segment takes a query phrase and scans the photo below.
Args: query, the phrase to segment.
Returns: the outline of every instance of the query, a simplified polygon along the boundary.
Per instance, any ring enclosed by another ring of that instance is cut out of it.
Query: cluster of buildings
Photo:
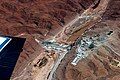
[[[76,65],[78,64],[76,63],[80,62],[78,61],[88,56],[88,52],[87,54],[88,51],[97,47],[101,45],[102,45],[102,43],[106,42],[107,39],[112,32],[113,31],[108,32],[107,34],[101,34],[103,35],[98,34],[92,37],[88,36],[86,36],[82,37],[79,41],[78,39],[76,52],[77,54],[75,58],[71,63],[71,64]]]
[[[80,44],[77,44],[76,54],[77,52],[77,54],[75,58],[71,63],[71,64],[76,65],[77,65],[77,64],[79,61],[80,60],[83,58],[87,57],[89,55],[85,52],[88,50],[92,48],[94,48],[94,44],[92,39],[87,37],[82,37],[82,39],[77,41],[80,41],[78,43]]]
[[[62,52],[68,52],[71,48],[71,46],[66,44],[60,44],[58,43],[54,40],[46,40],[48,41],[43,41],[42,44],[43,48],[44,48],[49,51],[53,50],[57,52],[57,53]]]
[[[79,61],[80,60],[87,57],[88,56],[88,52],[92,50],[93,49],[98,48],[96,47],[100,46],[105,42],[106,42],[107,39],[112,32],[111,31],[106,34],[98,34],[91,37],[92,36],[84,36],[76,42],[77,46],[76,53],[77,54],[75,58],[71,63],[71,64],[76,65],[77,65],[77,64]],[[43,48],[44,48],[49,51],[53,51],[52,50],[56,52],[56,53],[69,52],[67,51],[71,50],[72,46],[67,44],[63,44],[56,42],[53,38],[52,40],[48,40],[41,42]]]

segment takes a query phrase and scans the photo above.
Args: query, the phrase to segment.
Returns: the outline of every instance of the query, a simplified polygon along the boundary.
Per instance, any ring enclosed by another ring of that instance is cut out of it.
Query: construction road
[[[106,10],[107,5],[109,1],[110,0],[101,0],[99,5],[96,9],[92,9],[91,7],[84,11],[85,12],[80,15],[77,15],[73,20],[66,25],[64,27],[60,32],[57,32],[59,33],[55,35],[52,39],[54,39],[58,42],[63,42],[68,43],[75,42],[77,38],[81,37],[82,34],[93,25],[95,25],[96,22],[100,21],[101,17],[100,17],[102,13]],[[52,80],[53,75],[56,70],[58,67],[61,61],[65,56],[68,52],[63,52],[65,53],[59,53],[58,52],[59,56],[55,62],[50,64],[50,65],[47,66],[42,68],[42,71],[44,71],[43,74],[40,70],[38,74],[40,74],[35,77],[37,78],[33,80],[37,80],[43,75],[45,76],[44,79],[39,79],[42,80]],[[18,36],[22,36],[27,34],[21,33],[23,34],[17,35]],[[48,67],[51,65],[54,65],[49,68],[45,68]],[[90,18],[87,20],[85,19]],[[78,21],[79,23],[79,24],[77,23]],[[17,78],[13,79],[16,80],[16,79]],[[91,16],[92,14],[92,18]],[[82,22],[81,20],[82,18]],[[77,24],[77,28],[76,26]],[[48,73],[49,71],[49,75]],[[21,75],[23,75],[22,73]],[[86,20],[83,20],[84,19]],[[83,23],[80,23],[81,22]]]
[[[54,39],[58,42],[66,42],[67,44],[67,41],[71,42],[69,41],[74,41],[79,37],[85,32],[85,30],[89,29],[92,25],[96,25],[94,24],[99,21],[101,19],[100,16],[106,9],[107,5],[109,1],[110,0],[101,0],[100,4],[99,5],[96,9],[93,10],[92,8],[87,9],[84,13],[81,14],[81,16],[74,17],[76,18],[73,20],[65,26],[62,30],[63,31],[61,31],[56,35],[52,38]],[[52,69],[48,78],[48,79],[45,80],[52,80],[52,77],[55,71],[59,65],[61,61],[68,52],[64,52],[66,53],[61,53],[59,57],[55,63]],[[98,14],[97,15],[93,15],[93,17],[87,21],[82,24],[79,25],[79,27],[75,27],[74,30],[73,27],[72,25],[76,23],[76,21],[80,20],[79,19],[89,15],[92,14],[90,15],[94,14]],[[71,33],[72,31],[70,30],[73,30],[73,33],[73,34],[66,35],[65,33],[66,29],[70,32],[67,33]],[[76,32],[77,30],[78,33],[76,33],[80,35],[76,35],[75,31]],[[74,39],[71,39],[72,38]]]

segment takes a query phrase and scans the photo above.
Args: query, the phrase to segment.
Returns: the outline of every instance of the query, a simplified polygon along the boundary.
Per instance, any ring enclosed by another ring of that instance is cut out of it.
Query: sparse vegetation
[[[34,67],[38,67],[41,68],[47,64],[48,60],[46,57],[41,58],[43,59],[39,59],[39,60],[35,65],[34,63]]]
[[[53,24],[49,21],[47,21],[46,24],[45,24],[47,29],[50,30],[52,29]]]
[[[1,6],[9,11],[13,12],[17,11],[17,7],[12,3],[4,2],[1,4]]]
[[[36,0],[17,0],[21,3],[27,3],[35,1]]]

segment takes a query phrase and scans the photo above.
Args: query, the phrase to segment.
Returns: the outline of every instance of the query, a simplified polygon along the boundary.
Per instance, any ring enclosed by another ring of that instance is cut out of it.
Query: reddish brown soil
[[[120,56],[115,53],[116,51],[119,55],[120,53],[119,51],[120,47],[120,41],[119,43],[120,39],[120,38],[118,39],[119,32],[117,25],[118,27],[118,25],[116,21],[117,26],[116,27],[115,25],[113,29],[113,26],[112,26],[107,29],[108,30],[109,29],[116,31],[115,34],[114,32],[115,37],[111,37],[111,38],[115,39],[108,42],[114,47],[112,47],[115,52],[113,52],[110,48],[106,47],[102,47],[102,45],[98,50],[98,52],[96,52],[96,50],[91,53],[88,58],[83,59],[80,61],[79,62],[76,66],[71,65],[72,60],[74,59],[76,54],[74,50],[74,49],[69,52],[62,61],[61,63],[54,74],[53,79],[54,80],[119,80],[120,76],[120,68],[112,66],[110,66],[110,62],[112,59],[116,59],[120,61]],[[106,28],[102,29],[104,28],[99,28],[99,26],[94,26],[94,28],[90,28],[93,30],[89,32],[88,31],[87,35],[94,35],[94,33],[98,34],[99,33],[97,32],[102,33],[107,30],[105,29]],[[110,24],[109,23],[101,22],[97,24],[103,26]],[[110,23],[114,24],[111,22],[110,22]]]
[[[74,49],[69,53],[67,54],[63,60],[54,74],[54,76],[53,80],[120,80],[120,69],[119,67],[111,66],[110,64],[112,59],[116,59],[120,61],[120,56],[115,53],[116,51],[119,55],[120,53],[120,34],[120,15],[120,1],[118,0],[111,0],[109,3],[107,8],[105,12],[102,17],[103,18],[101,22],[99,22],[92,27],[91,29],[92,30],[87,32],[87,35],[92,35],[100,33],[104,33],[104,31],[108,31],[109,29],[114,31],[114,32],[110,40],[108,40],[108,41],[111,46],[113,50],[112,50],[109,48],[104,46],[103,48],[102,46],[98,49],[97,53],[96,51],[92,53],[86,58],[79,61],[78,65],[76,66],[71,65],[71,61],[75,58],[75,53]],[[112,51],[114,50],[115,52]]]
[[[22,33],[25,33],[25,35],[21,37],[23,37],[27,38],[27,40],[23,49],[23,51],[20,56],[15,69],[14,72],[13,76],[15,76],[19,74],[24,68],[27,64],[28,62],[32,61],[35,57],[39,55],[41,53],[34,53],[38,48],[42,51],[41,47],[36,43],[34,39],[37,38],[41,40],[43,40],[50,37],[50,36],[54,36],[59,30],[63,28],[63,26],[69,22],[77,13],[81,14],[84,10],[88,8],[95,0],[0,0],[0,33],[3,35],[7,35],[14,36],[18,35]],[[47,33],[48,32],[47,36],[43,36]]]

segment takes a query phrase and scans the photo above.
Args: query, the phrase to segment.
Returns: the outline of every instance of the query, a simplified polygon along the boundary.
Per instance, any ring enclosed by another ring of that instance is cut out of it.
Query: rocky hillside
[[[92,35],[99,34],[103,34],[105,30],[106,31],[112,30],[113,32],[112,36],[108,39],[106,44],[104,44],[96,50],[91,52],[89,56],[87,58],[80,60],[77,66],[75,66],[71,65],[71,61],[75,58],[76,54],[74,49],[68,54],[66,56],[56,71],[56,74],[55,72],[53,80],[119,80],[120,78],[120,50],[119,52],[120,48],[120,23],[119,18],[120,20],[120,0],[110,0],[110,1],[105,12],[102,16],[102,20],[94,25],[90,30],[88,30],[86,34],[90,36]]]
[[[27,40],[23,49],[23,51],[20,56],[15,69],[14,72],[13,76],[15,76],[20,73],[25,66],[28,62],[33,60],[34,58],[40,54],[40,52],[38,53],[35,52],[38,50],[42,51],[41,47],[36,43],[34,39],[37,38],[41,40],[43,40],[50,37],[55,35],[59,30],[63,28],[65,24],[66,24],[72,19],[73,19],[76,14],[80,14],[89,7],[93,4],[94,6],[94,1],[96,0],[0,0],[0,33],[3,35],[18,36],[27,38]],[[22,36],[20,35],[23,34]]]

